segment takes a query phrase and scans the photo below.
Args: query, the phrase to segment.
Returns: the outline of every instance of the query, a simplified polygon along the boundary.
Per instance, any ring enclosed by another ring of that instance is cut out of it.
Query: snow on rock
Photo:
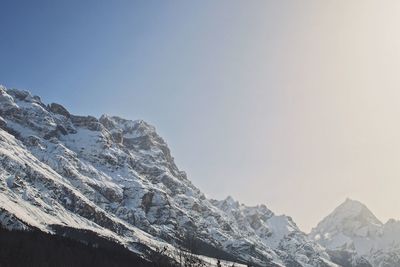
[[[364,265],[367,266],[400,266],[400,222],[392,219],[384,224],[378,220],[372,212],[363,204],[355,200],[347,199],[329,215],[320,222],[311,232],[309,236],[330,251],[331,256],[339,254],[354,258],[352,266],[364,266],[358,263],[361,259],[365,259],[372,265]]]
[[[32,226],[48,232],[53,232],[56,225],[87,229],[126,245],[134,251],[136,243],[142,243],[152,247],[181,245],[188,236],[240,261],[269,266],[334,266],[324,248],[308,238],[296,225],[290,217],[275,214],[264,205],[249,207],[239,203],[230,197],[222,201],[210,200],[188,180],[186,174],[177,167],[166,143],[157,133],[155,128],[142,120],[133,121],[113,116],[104,115],[99,118],[73,115],[62,105],[54,103],[46,105],[36,96],[32,96],[29,92],[0,87],[0,221],[5,227],[23,229]]]

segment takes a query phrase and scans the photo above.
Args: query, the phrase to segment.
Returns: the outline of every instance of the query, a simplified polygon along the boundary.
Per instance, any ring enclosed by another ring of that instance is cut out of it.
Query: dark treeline
[[[145,267],[154,265],[144,260],[121,245],[114,243],[113,247],[109,245],[103,247],[93,243],[89,243],[85,244],[75,240],[57,235],[52,235],[36,230],[27,232],[23,231],[10,231],[0,228],[0,267],[17,267],[22,266],[37,267],[51,267],[55,266],[62,267],[78,267],[83,266],[110,267],[141,266]]]

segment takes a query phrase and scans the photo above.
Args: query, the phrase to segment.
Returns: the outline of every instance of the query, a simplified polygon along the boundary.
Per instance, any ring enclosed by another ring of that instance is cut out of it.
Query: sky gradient
[[[30,90],[47,102],[60,102],[73,113],[99,116],[104,113],[132,119],[143,119],[153,124],[168,143],[179,167],[187,172],[189,179],[210,197],[220,199],[229,195],[249,205],[264,203],[278,214],[284,213],[292,216],[301,228],[307,231],[347,197],[362,201],[384,222],[390,217],[400,219],[400,74],[400,2],[394,1],[135,1],[4,1],[0,1],[0,85]]]

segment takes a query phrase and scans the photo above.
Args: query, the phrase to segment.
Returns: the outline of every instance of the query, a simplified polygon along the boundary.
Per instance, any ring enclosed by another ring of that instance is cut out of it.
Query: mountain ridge
[[[1,180],[0,206],[4,211],[2,224],[10,228],[23,228],[32,225],[46,232],[54,232],[57,225],[89,230],[120,243],[141,255],[141,248],[137,244],[144,244],[155,251],[161,245],[172,249],[186,244],[188,236],[201,246],[196,250],[211,256],[209,247],[231,255],[239,262],[246,262],[261,266],[336,266],[322,247],[307,237],[288,216],[276,215],[264,205],[252,207],[237,203],[231,197],[221,201],[208,199],[188,178],[187,174],[178,168],[164,139],[158,135],[154,127],[141,120],[133,121],[114,116],[104,115],[99,117],[73,115],[60,104],[44,104],[40,98],[24,91],[2,87],[0,91],[0,150]]]
[[[0,87],[0,225],[11,230],[28,230],[33,227],[47,233],[57,234],[62,227],[92,232],[102,237],[122,245],[143,258],[151,251],[157,251],[163,247],[171,251],[184,247],[206,261],[213,262],[212,258],[219,258],[238,263],[247,263],[257,266],[317,267],[339,266],[348,267],[385,267],[400,266],[400,221],[392,219],[383,224],[362,202],[347,199],[307,234],[301,231],[290,216],[276,214],[263,204],[251,206],[246,205],[229,196],[222,200],[210,199],[192,183],[185,172],[179,169],[166,142],[157,132],[155,127],[142,120],[131,120],[104,114],[99,117],[74,115],[58,103],[44,104],[38,96],[33,96],[30,92]]]

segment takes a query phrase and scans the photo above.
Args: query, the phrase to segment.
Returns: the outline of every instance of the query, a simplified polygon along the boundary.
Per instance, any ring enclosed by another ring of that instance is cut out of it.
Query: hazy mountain
[[[326,247],[328,252],[334,260],[338,261],[339,258],[348,264],[341,263],[342,265],[353,266],[370,266],[389,267],[400,266],[400,221],[390,220],[384,224],[378,220],[370,210],[363,204],[354,200],[348,199],[338,207],[329,215],[325,218],[311,231],[310,236],[313,240],[319,242],[322,246]]]

